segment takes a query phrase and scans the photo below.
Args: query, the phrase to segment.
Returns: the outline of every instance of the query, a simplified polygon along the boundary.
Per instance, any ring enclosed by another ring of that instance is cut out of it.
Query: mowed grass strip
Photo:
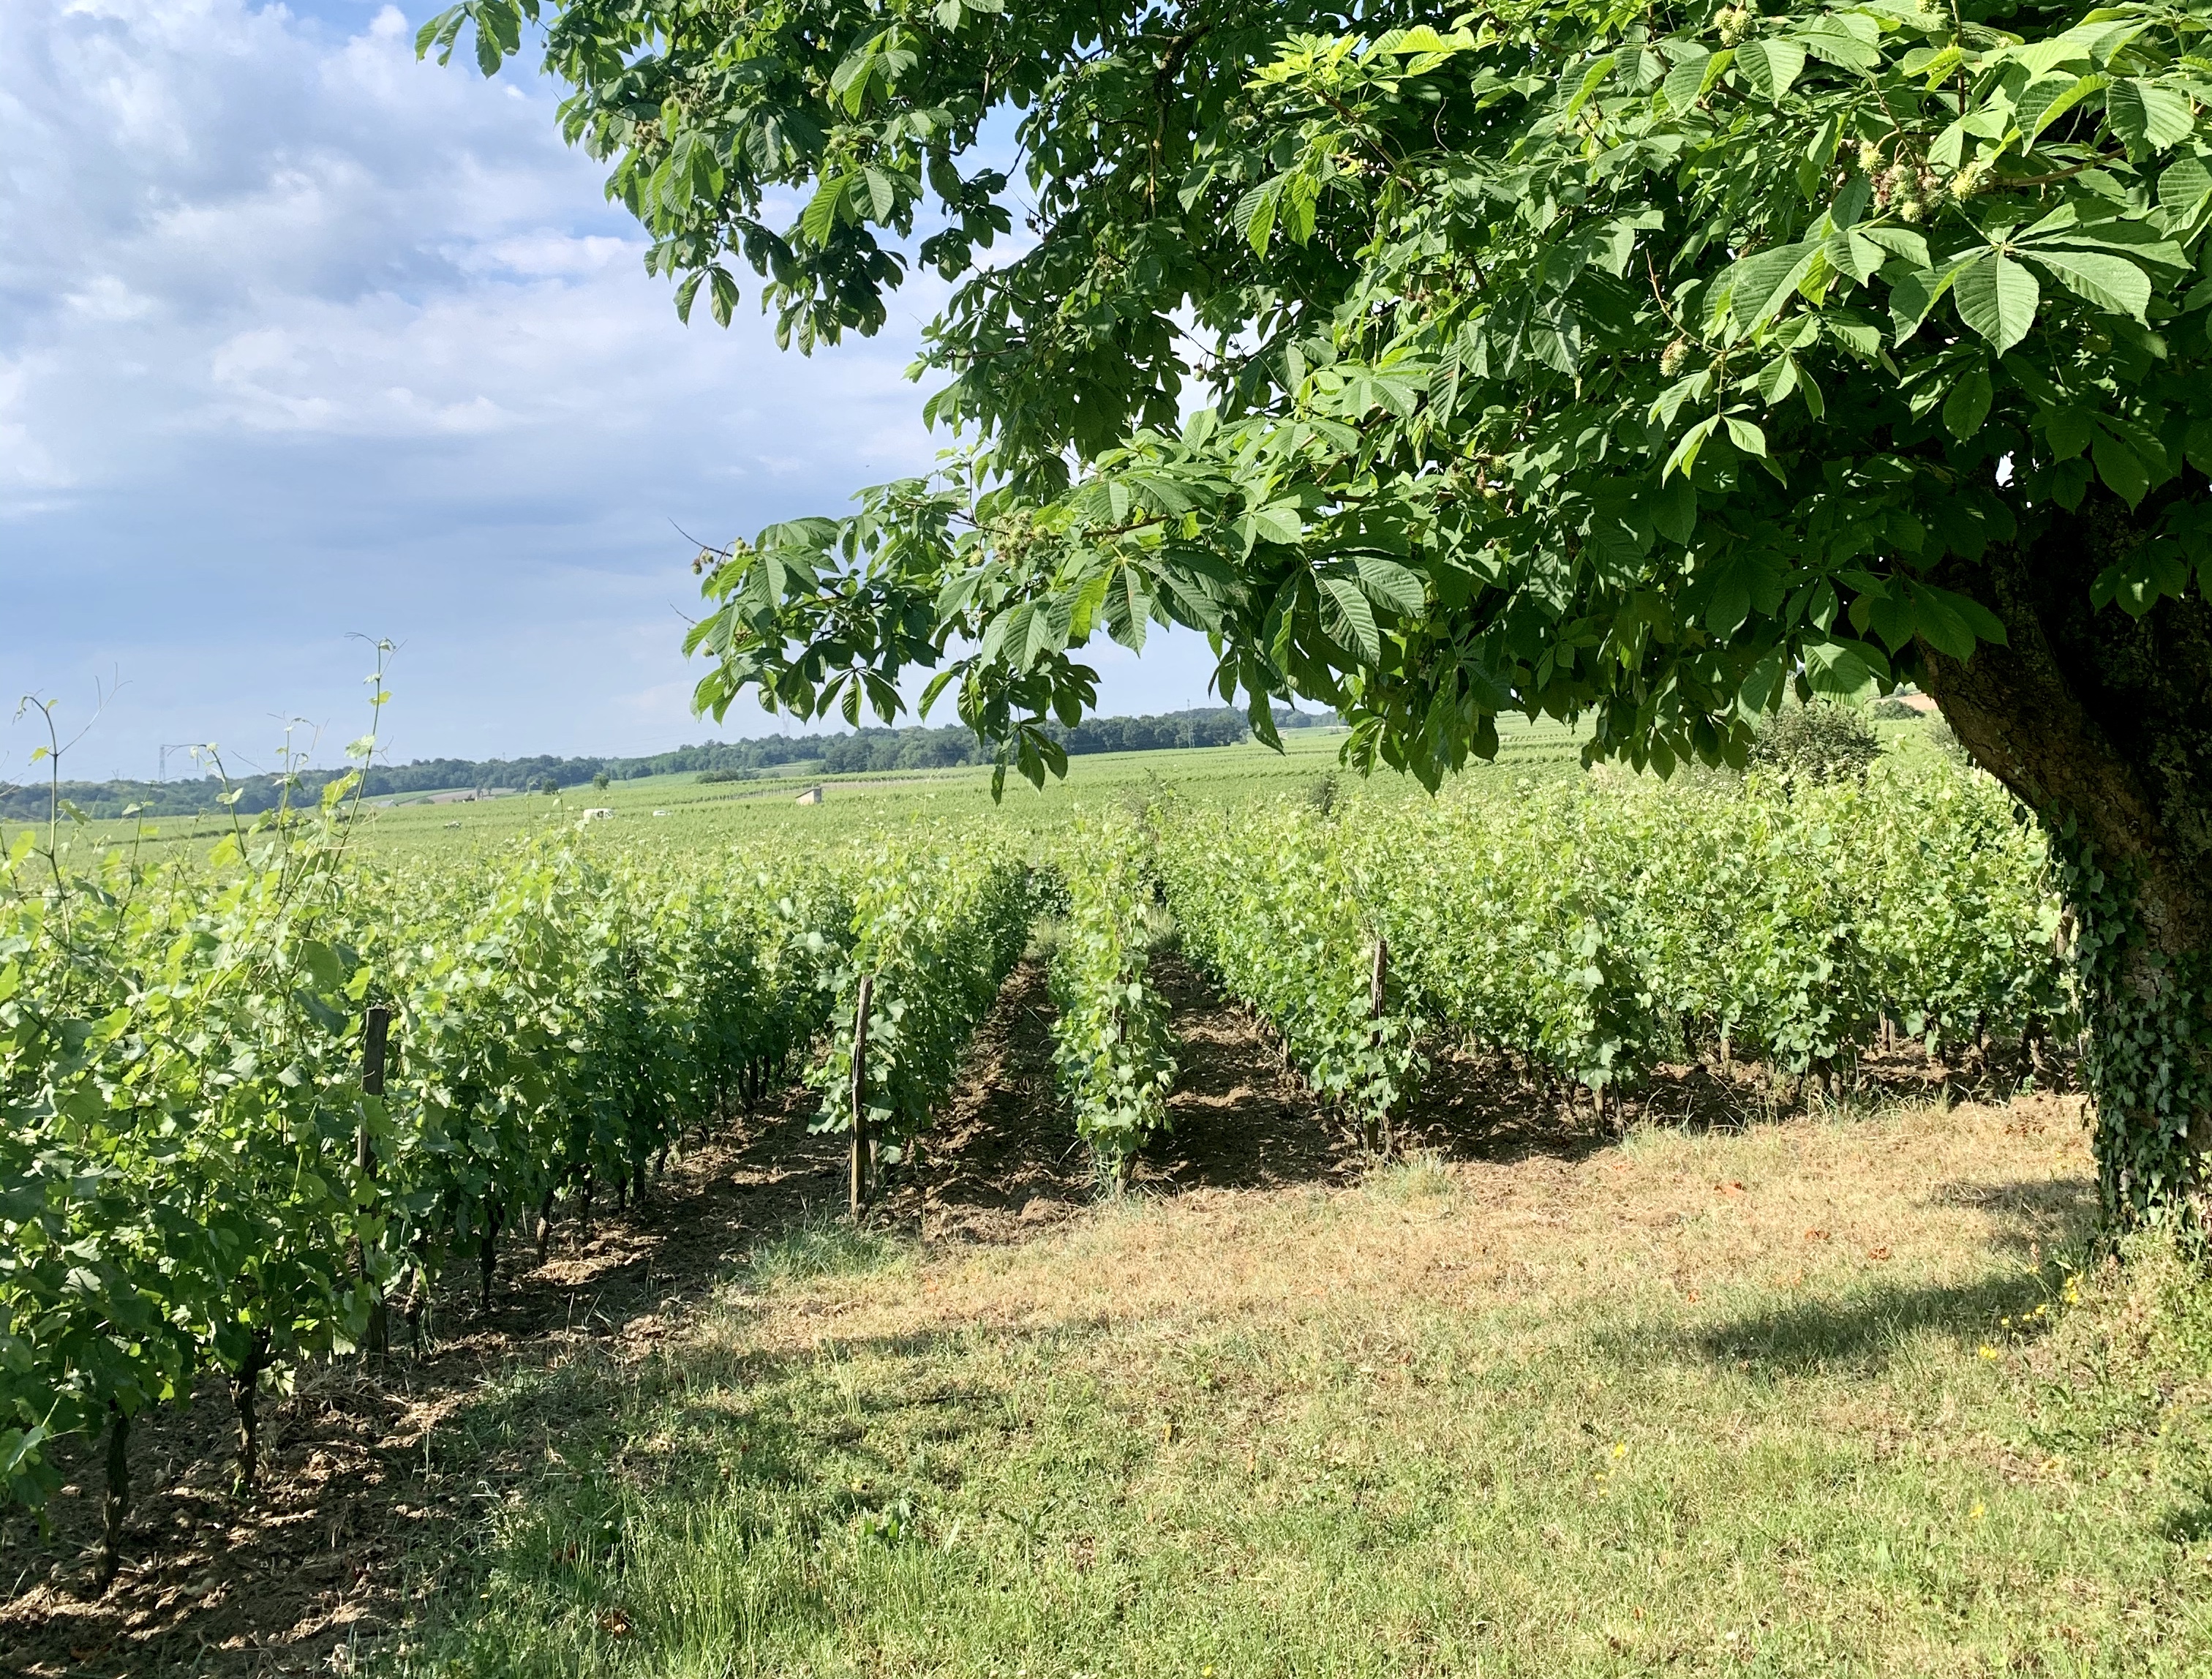
[[[679,1335],[635,1362],[581,1361],[489,1393],[438,1452],[443,1469],[525,1461],[459,1545],[426,1557],[422,1618],[382,1648],[388,1669],[466,1674],[1158,1675],[2203,1673],[2212,1664],[2203,1297],[2155,1257],[2074,1274],[2091,1195],[2077,1117],[2050,1099],[1700,1136],[1652,1132],[1580,1159],[1395,1167],[1354,1190],[1205,1195],[1106,1208],[1027,1246],[941,1251],[817,1226],[773,1244]]]

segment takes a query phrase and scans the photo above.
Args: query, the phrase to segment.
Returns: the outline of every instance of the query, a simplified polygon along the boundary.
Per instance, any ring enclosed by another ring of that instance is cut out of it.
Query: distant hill
[[[670,751],[639,757],[532,757],[483,761],[438,758],[374,766],[367,772],[365,795],[380,799],[451,790],[536,789],[550,779],[562,788],[589,785],[602,773],[613,782],[673,773],[704,772],[732,781],[795,763],[813,764],[827,774],[957,766],[989,763],[989,752],[966,727],[871,728],[842,734],[776,736],[682,746]],[[1250,739],[1249,727],[1241,711],[1218,706],[1151,716],[1094,718],[1071,730],[1054,726],[1052,733],[1071,755],[1205,747],[1237,744]],[[160,782],[62,782],[61,796],[88,817],[112,819],[136,805],[147,816],[198,816],[218,812],[224,787],[216,777]],[[0,820],[24,821],[45,818],[50,805],[48,783],[0,784]],[[277,777],[257,775],[235,783],[238,810],[252,814],[274,807],[281,793]],[[1306,728],[1335,721],[1278,708],[1278,728]],[[300,775],[302,789],[312,795],[342,771],[316,769]]]

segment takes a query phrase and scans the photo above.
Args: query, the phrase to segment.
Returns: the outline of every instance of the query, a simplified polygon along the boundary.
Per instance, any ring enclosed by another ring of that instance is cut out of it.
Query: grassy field
[[[611,808],[616,817],[594,827],[594,843],[651,835],[658,841],[686,845],[784,834],[800,840],[902,822],[919,814],[943,819],[994,818],[1030,829],[1056,826],[1079,806],[1167,783],[1195,799],[1231,803],[1301,787],[1336,769],[1343,730],[1291,731],[1279,754],[1261,745],[1077,757],[1066,779],[1038,790],[1014,777],[995,807],[989,793],[990,770],[981,767],[822,777],[763,777],[760,782],[702,783],[693,775],[659,776],[564,790],[558,797],[526,794],[466,805],[368,800],[362,807],[357,840],[365,855],[386,857],[469,850],[576,828],[585,808]],[[1573,772],[1580,737],[1566,726],[1511,721],[1500,726],[1505,745],[1498,762],[1469,773],[1508,779]],[[205,817],[136,824],[94,824],[81,845],[138,844],[151,856],[204,849],[229,830],[224,819]],[[800,807],[793,800],[805,787],[819,784],[825,793],[823,805]]]
[[[1259,745],[1077,757],[1065,778],[1036,790],[1014,776],[994,805],[987,767],[831,776],[766,776],[756,782],[701,782],[696,775],[663,776],[565,790],[556,797],[527,793],[474,803],[432,805],[419,795],[363,802],[356,841],[364,856],[389,858],[471,851],[577,830],[586,808],[611,809],[615,818],[590,826],[595,844],[641,839],[685,846],[787,835],[795,840],[830,837],[925,817],[944,820],[993,819],[1039,830],[1061,824],[1079,807],[1170,787],[1194,800],[1231,805],[1301,788],[1329,774],[1350,775],[1338,763],[1346,731],[1313,728],[1287,733],[1281,753]],[[1502,718],[1502,751],[1494,763],[1471,765],[1464,776],[1508,790],[1520,781],[1577,774],[1582,731],[1561,724]],[[146,823],[95,822],[73,844],[79,851],[132,845],[150,860],[203,852],[232,829],[228,818],[202,817]],[[1893,750],[1926,751],[1919,722],[1877,724]],[[1419,792],[1412,780],[1383,770],[1372,784]],[[815,784],[823,788],[823,804],[802,807],[795,795]]]
[[[2091,1193],[2075,1113],[2052,1099],[1755,1128],[1740,1135],[1646,1131],[1619,1148],[1484,1164],[1415,1160],[1351,1188],[1213,1193],[1098,1208],[1031,1243],[978,1250],[816,1224],[763,1243],[702,1310],[674,1311],[619,1349],[509,1375],[438,1443],[440,1476],[483,1498],[465,1549],[419,1557],[424,1608],[379,1669],[417,1675],[1103,1675],[2191,1674],[2212,1670],[2212,1506],[2206,1503],[2209,1316],[2203,1294],[2158,1261],[2075,1274]]]

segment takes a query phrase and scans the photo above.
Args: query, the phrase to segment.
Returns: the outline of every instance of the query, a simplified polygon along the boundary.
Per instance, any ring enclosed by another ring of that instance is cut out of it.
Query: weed
[[[826,1212],[818,1212],[753,1248],[745,1257],[744,1270],[749,1281],[768,1288],[821,1278],[851,1277],[904,1268],[911,1250],[904,1240],[883,1230],[856,1226]]]
[[[1388,1200],[1401,1204],[1433,1201],[1452,1197],[1458,1187],[1457,1181],[1440,1154],[1430,1150],[1420,1150],[1395,1160],[1378,1163],[1368,1174],[1365,1182],[1371,1191]]]

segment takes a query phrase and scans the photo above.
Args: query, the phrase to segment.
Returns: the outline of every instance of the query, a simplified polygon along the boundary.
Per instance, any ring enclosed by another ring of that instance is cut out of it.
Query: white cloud
[[[62,300],[66,307],[89,320],[105,323],[117,323],[141,319],[155,307],[151,300],[131,290],[121,278],[111,274],[97,276],[81,291],[65,295]]]
[[[645,242],[608,236],[577,236],[550,228],[539,228],[528,233],[465,247],[455,253],[456,266],[473,274],[505,272],[526,277],[576,276],[598,273],[620,259],[635,263],[641,260]]]
[[[130,684],[100,727],[121,767],[175,739],[254,740],[274,713],[333,716],[342,740],[356,702],[351,630],[404,638],[394,733],[407,751],[649,751],[692,735],[678,609],[694,601],[684,532],[719,540],[802,512],[840,510],[854,486],[926,467],[935,450],[903,370],[944,287],[922,275],[891,305],[895,332],[805,358],[779,353],[750,307],[729,332],[676,321],[667,281],[644,274],[637,227],[604,201],[600,167],[559,142],[550,84],[518,70],[492,81],[415,59],[411,22],[391,6],[333,28],[348,0],[306,0],[317,16],[234,0],[0,0],[0,687],[82,690],[118,666]],[[741,707],[727,732],[760,727]]]

